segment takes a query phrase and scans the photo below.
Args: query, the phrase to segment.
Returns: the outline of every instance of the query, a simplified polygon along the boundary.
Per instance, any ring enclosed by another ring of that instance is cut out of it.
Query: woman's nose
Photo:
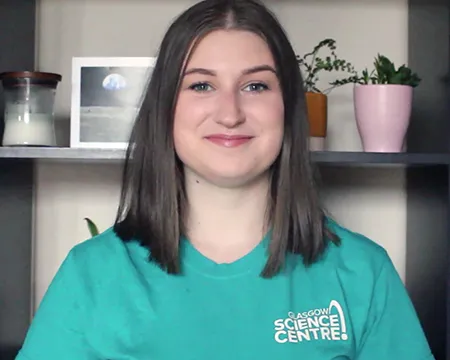
[[[223,93],[218,99],[216,119],[216,122],[226,127],[231,128],[235,127],[245,122],[245,116],[244,112],[242,108],[241,100],[238,92],[234,91],[229,91],[231,92]]]

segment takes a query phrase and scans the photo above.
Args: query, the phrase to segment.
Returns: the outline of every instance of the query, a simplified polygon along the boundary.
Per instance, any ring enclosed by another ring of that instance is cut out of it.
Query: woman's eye
[[[249,92],[264,92],[262,91],[268,90],[268,86],[266,84],[262,83],[254,83],[247,85],[244,89],[244,91]],[[213,90],[213,87],[207,83],[202,82],[200,83],[196,83],[189,86],[189,89],[198,92],[207,92]]]
[[[262,92],[266,90],[268,90],[268,86],[266,84],[262,83],[251,83],[253,84],[249,84],[246,88],[245,86],[245,91],[256,92]]]
[[[209,84],[205,83],[197,83],[190,86],[189,89],[199,92],[203,92],[210,91],[212,88]]]

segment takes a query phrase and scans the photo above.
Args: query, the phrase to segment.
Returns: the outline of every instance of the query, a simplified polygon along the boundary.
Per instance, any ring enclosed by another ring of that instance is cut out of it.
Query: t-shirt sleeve
[[[432,354],[415,310],[404,285],[399,276],[391,260],[387,256],[377,280],[373,294],[366,327],[358,353],[357,360],[435,360]]]
[[[86,290],[82,285],[81,279],[75,253],[73,249],[65,259],[52,281],[37,310],[16,360],[81,360],[97,360],[85,342],[83,334],[86,324],[85,301],[81,300],[86,298]]]

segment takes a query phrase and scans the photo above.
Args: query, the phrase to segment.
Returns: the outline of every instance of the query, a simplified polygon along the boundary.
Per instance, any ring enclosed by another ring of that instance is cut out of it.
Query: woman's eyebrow
[[[275,73],[273,74],[277,74],[276,70],[271,66],[269,65],[259,65],[244,70],[242,71],[242,75],[246,75],[253,74],[258,72],[269,71]],[[204,68],[200,68],[196,67],[197,68],[191,68],[186,70],[185,72],[185,76],[192,74],[198,74],[210,76],[217,76],[217,72],[213,70]]]

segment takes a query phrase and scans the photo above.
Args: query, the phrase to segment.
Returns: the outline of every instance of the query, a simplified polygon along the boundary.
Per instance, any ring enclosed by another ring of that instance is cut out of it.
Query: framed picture
[[[70,146],[76,148],[114,148],[123,149],[127,147],[131,130],[141,104],[148,83],[151,77],[156,61],[156,57],[73,57],[72,62],[72,87],[70,133]]]

